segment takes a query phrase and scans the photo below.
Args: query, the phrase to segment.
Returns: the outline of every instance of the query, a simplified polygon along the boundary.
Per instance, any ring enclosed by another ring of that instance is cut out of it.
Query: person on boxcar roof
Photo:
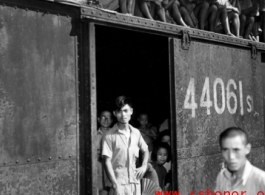
[[[106,170],[111,183],[110,195],[141,195],[140,180],[144,175],[147,169],[147,166],[149,154],[147,145],[143,139],[139,130],[133,127],[129,123],[133,111],[131,99],[125,96],[119,96],[116,100],[116,108],[114,114],[117,119],[117,124],[107,133],[103,139],[103,146],[102,155],[104,159]],[[141,150],[143,158],[142,166],[136,169],[136,161],[139,155],[139,150]]]
[[[100,126],[97,132],[97,146],[98,164],[98,183],[97,181],[98,187],[99,195],[105,195],[107,194],[109,190],[105,183],[107,179],[103,166],[102,161],[101,155],[102,147],[102,137],[109,131],[113,120],[112,119],[112,115],[110,111],[105,110],[101,112],[100,113],[98,119],[99,124]]]
[[[261,41],[264,42],[265,42],[265,1],[263,0],[259,0],[259,5],[260,19],[260,23],[262,30]]]
[[[231,32],[230,27],[230,22],[232,19],[233,28],[235,32],[233,33],[238,33],[238,37],[239,35],[239,25],[233,25],[236,24],[234,23],[239,24],[239,16],[237,19],[237,17],[240,12],[238,11],[240,10],[235,7],[231,6],[228,0],[215,0],[215,4],[217,5],[218,9],[217,17],[215,27],[215,32],[218,32],[223,31],[224,34],[235,37],[235,35]],[[227,6],[228,4],[230,5],[229,8],[227,10]],[[232,5],[234,5],[234,2],[232,2]],[[239,1],[238,4],[236,5],[239,5]],[[227,13],[230,12],[230,14]],[[219,23],[220,21],[220,25]]]
[[[241,12],[241,8],[240,5],[239,0],[228,0],[226,4],[226,7],[228,16],[228,20],[231,25],[233,33],[236,37],[239,37],[240,33],[240,23],[239,16]]]
[[[208,4],[207,0],[179,0],[181,5],[180,10],[180,12],[184,20],[187,25],[193,28],[198,28],[204,31],[207,14],[209,7],[209,2]]]
[[[246,39],[249,39],[249,36],[253,28],[255,20],[255,18],[258,14],[258,2],[257,0],[251,1],[253,0],[240,0],[241,11],[240,18],[240,36],[241,36]]]
[[[133,14],[133,10],[134,0],[119,0],[119,4],[121,13],[125,13],[124,14],[132,16]]]
[[[222,169],[218,175],[215,190],[220,191],[223,195],[223,191],[230,191],[228,192],[236,191],[240,194],[245,191],[244,195],[264,194],[265,190],[265,172],[261,170],[254,166],[248,161],[246,156],[250,153],[251,147],[250,143],[248,141],[248,136],[245,131],[238,127],[230,127],[225,130],[220,134],[219,138],[219,142],[223,159],[224,159],[226,168]],[[257,192],[262,191],[261,194]]]

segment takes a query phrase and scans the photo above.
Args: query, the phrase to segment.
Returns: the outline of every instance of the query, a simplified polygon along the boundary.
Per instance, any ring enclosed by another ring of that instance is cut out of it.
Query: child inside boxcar
[[[170,185],[166,183],[166,181],[167,171],[163,165],[167,162],[171,161],[170,160],[170,156],[171,152],[170,151],[170,147],[167,143],[163,142],[160,142],[155,146],[151,156],[152,161],[151,164],[156,171],[156,172],[158,176],[159,184],[162,190],[167,190],[167,186]]]
[[[246,39],[249,39],[249,36],[253,28],[255,20],[255,18],[258,14],[259,9],[258,2],[255,0],[254,1],[254,2],[251,0],[240,0],[241,11],[240,18],[240,36],[241,36]]]
[[[99,195],[107,195],[108,193],[108,186],[107,188],[104,184],[107,178],[103,167],[101,155],[102,149],[102,139],[106,133],[110,130],[110,127],[112,123],[112,113],[106,110],[101,112],[100,113],[98,119],[99,124],[99,128],[97,132],[97,148],[98,166],[98,183],[97,181],[98,187]]]
[[[154,127],[149,127],[149,118],[147,113],[141,113],[138,118],[138,122],[140,123],[139,129],[142,136],[146,143],[147,143],[149,151],[152,151],[153,146],[153,142],[154,142],[157,136],[156,132],[156,128]]]

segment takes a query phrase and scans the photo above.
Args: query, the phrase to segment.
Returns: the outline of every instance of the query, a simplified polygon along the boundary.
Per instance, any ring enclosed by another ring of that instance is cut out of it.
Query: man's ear
[[[131,108],[131,112],[133,115],[133,108]]]
[[[113,111],[113,114],[116,118],[116,111]]]
[[[99,117],[97,118],[99,123],[100,123],[100,118]]]
[[[251,144],[249,142],[246,146],[247,151],[246,149],[246,155],[248,155],[250,153],[251,149]]]

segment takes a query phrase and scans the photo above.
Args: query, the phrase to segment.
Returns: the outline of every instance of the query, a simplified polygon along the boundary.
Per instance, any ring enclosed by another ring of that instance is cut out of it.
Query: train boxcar
[[[112,102],[117,95],[127,94],[134,99],[136,112],[143,107],[151,113],[155,113],[154,119],[159,121],[168,118],[172,136],[171,140],[172,154],[172,190],[179,190],[180,194],[188,194],[192,190],[213,189],[216,177],[222,163],[218,143],[218,135],[224,128],[234,125],[242,127],[249,133],[252,150],[249,160],[255,165],[263,169],[265,168],[263,91],[264,83],[265,44],[160,22],[122,14],[112,11],[75,4],[36,0],[0,0],[0,195],[22,195],[53,194],[70,195],[97,194],[97,170],[96,147],[97,111]]]

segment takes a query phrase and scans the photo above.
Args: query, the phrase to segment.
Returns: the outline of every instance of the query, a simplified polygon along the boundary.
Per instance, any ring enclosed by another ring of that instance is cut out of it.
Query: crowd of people
[[[133,111],[131,99],[125,96],[119,96],[116,100],[113,114],[118,122],[112,126],[113,118],[111,112],[106,110],[99,113],[98,121],[100,126],[97,132],[98,170],[98,183],[97,181],[98,194],[103,195],[140,195],[144,190],[140,188],[146,183],[141,183],[145,178],[153,182],[153,186],[152,190],[163,190],[161,191],[171,190],[172,179],[171,164],[171,132],[168,128],[168,119],[160,125],[159,132],[149,121],[148,113],[141,113],[138,117],[139,126],[138,130],[129,124]],[[224,161],[224,165],[217,177],[215,192],[219,194],[226,191],[231,192],[235,191],[240,192],[244,192],[244,195],[265,194],[265,172],[252,165],[247,159],[247,155],[250,153],[251,147],[249,142],[247,133],[242,129],[238,127],[231,127],[224,130],[219,137],[219,143]]]
[[[148,162],[146,171],[144,171],[144,175],[142,175],[142,178],[148,178],[156,182],[158,190],[165,190],[170,188],[171,178],[170,143],[170,131],[164,128],[167,120],[163,123],[159,129],[150,123],[148,113],[139,113],[137,118],[138,124],[138,129],[142,138],[148,149]],[[107,152],[109,156],[110,151],[103,151],[103,137],[111,132],[117,128],[117,124],[113,125],[114,118],[111,111],[107,110],[104,110],[99,113],[98,119],[99,127],[97,133],[97,142],[98,166],[98,186],[99,194],[105,195],[110,193],[111,189],[112,183],[107,175],[107,171],[104,171],[106,165],[103,163],[102,152]],[[139,154],[136,155],[136,159],[135,166],[140,168],[143,161],[141,153],[139,150]],[[115,138],[118,143],[119,142],[123,142],[125,140],[117,140],[119,138]],[[124,102],[131,102],[125,98]],[[114,115],[117,119],[117,115],[114,110]],[[131,125],[130,128],[134,128]]]
[[[244,38],[245,39],[250,39],[254,41],[260,41],[265,42],[265,5],[264,0],[139,0],[138,4],[141,16],[153,20],[158,20],[164,22],[180,25],[185,27],[196,28],[224,34],[231,36]],[[133,15],[133,0],[119,0],[121,13]]]

